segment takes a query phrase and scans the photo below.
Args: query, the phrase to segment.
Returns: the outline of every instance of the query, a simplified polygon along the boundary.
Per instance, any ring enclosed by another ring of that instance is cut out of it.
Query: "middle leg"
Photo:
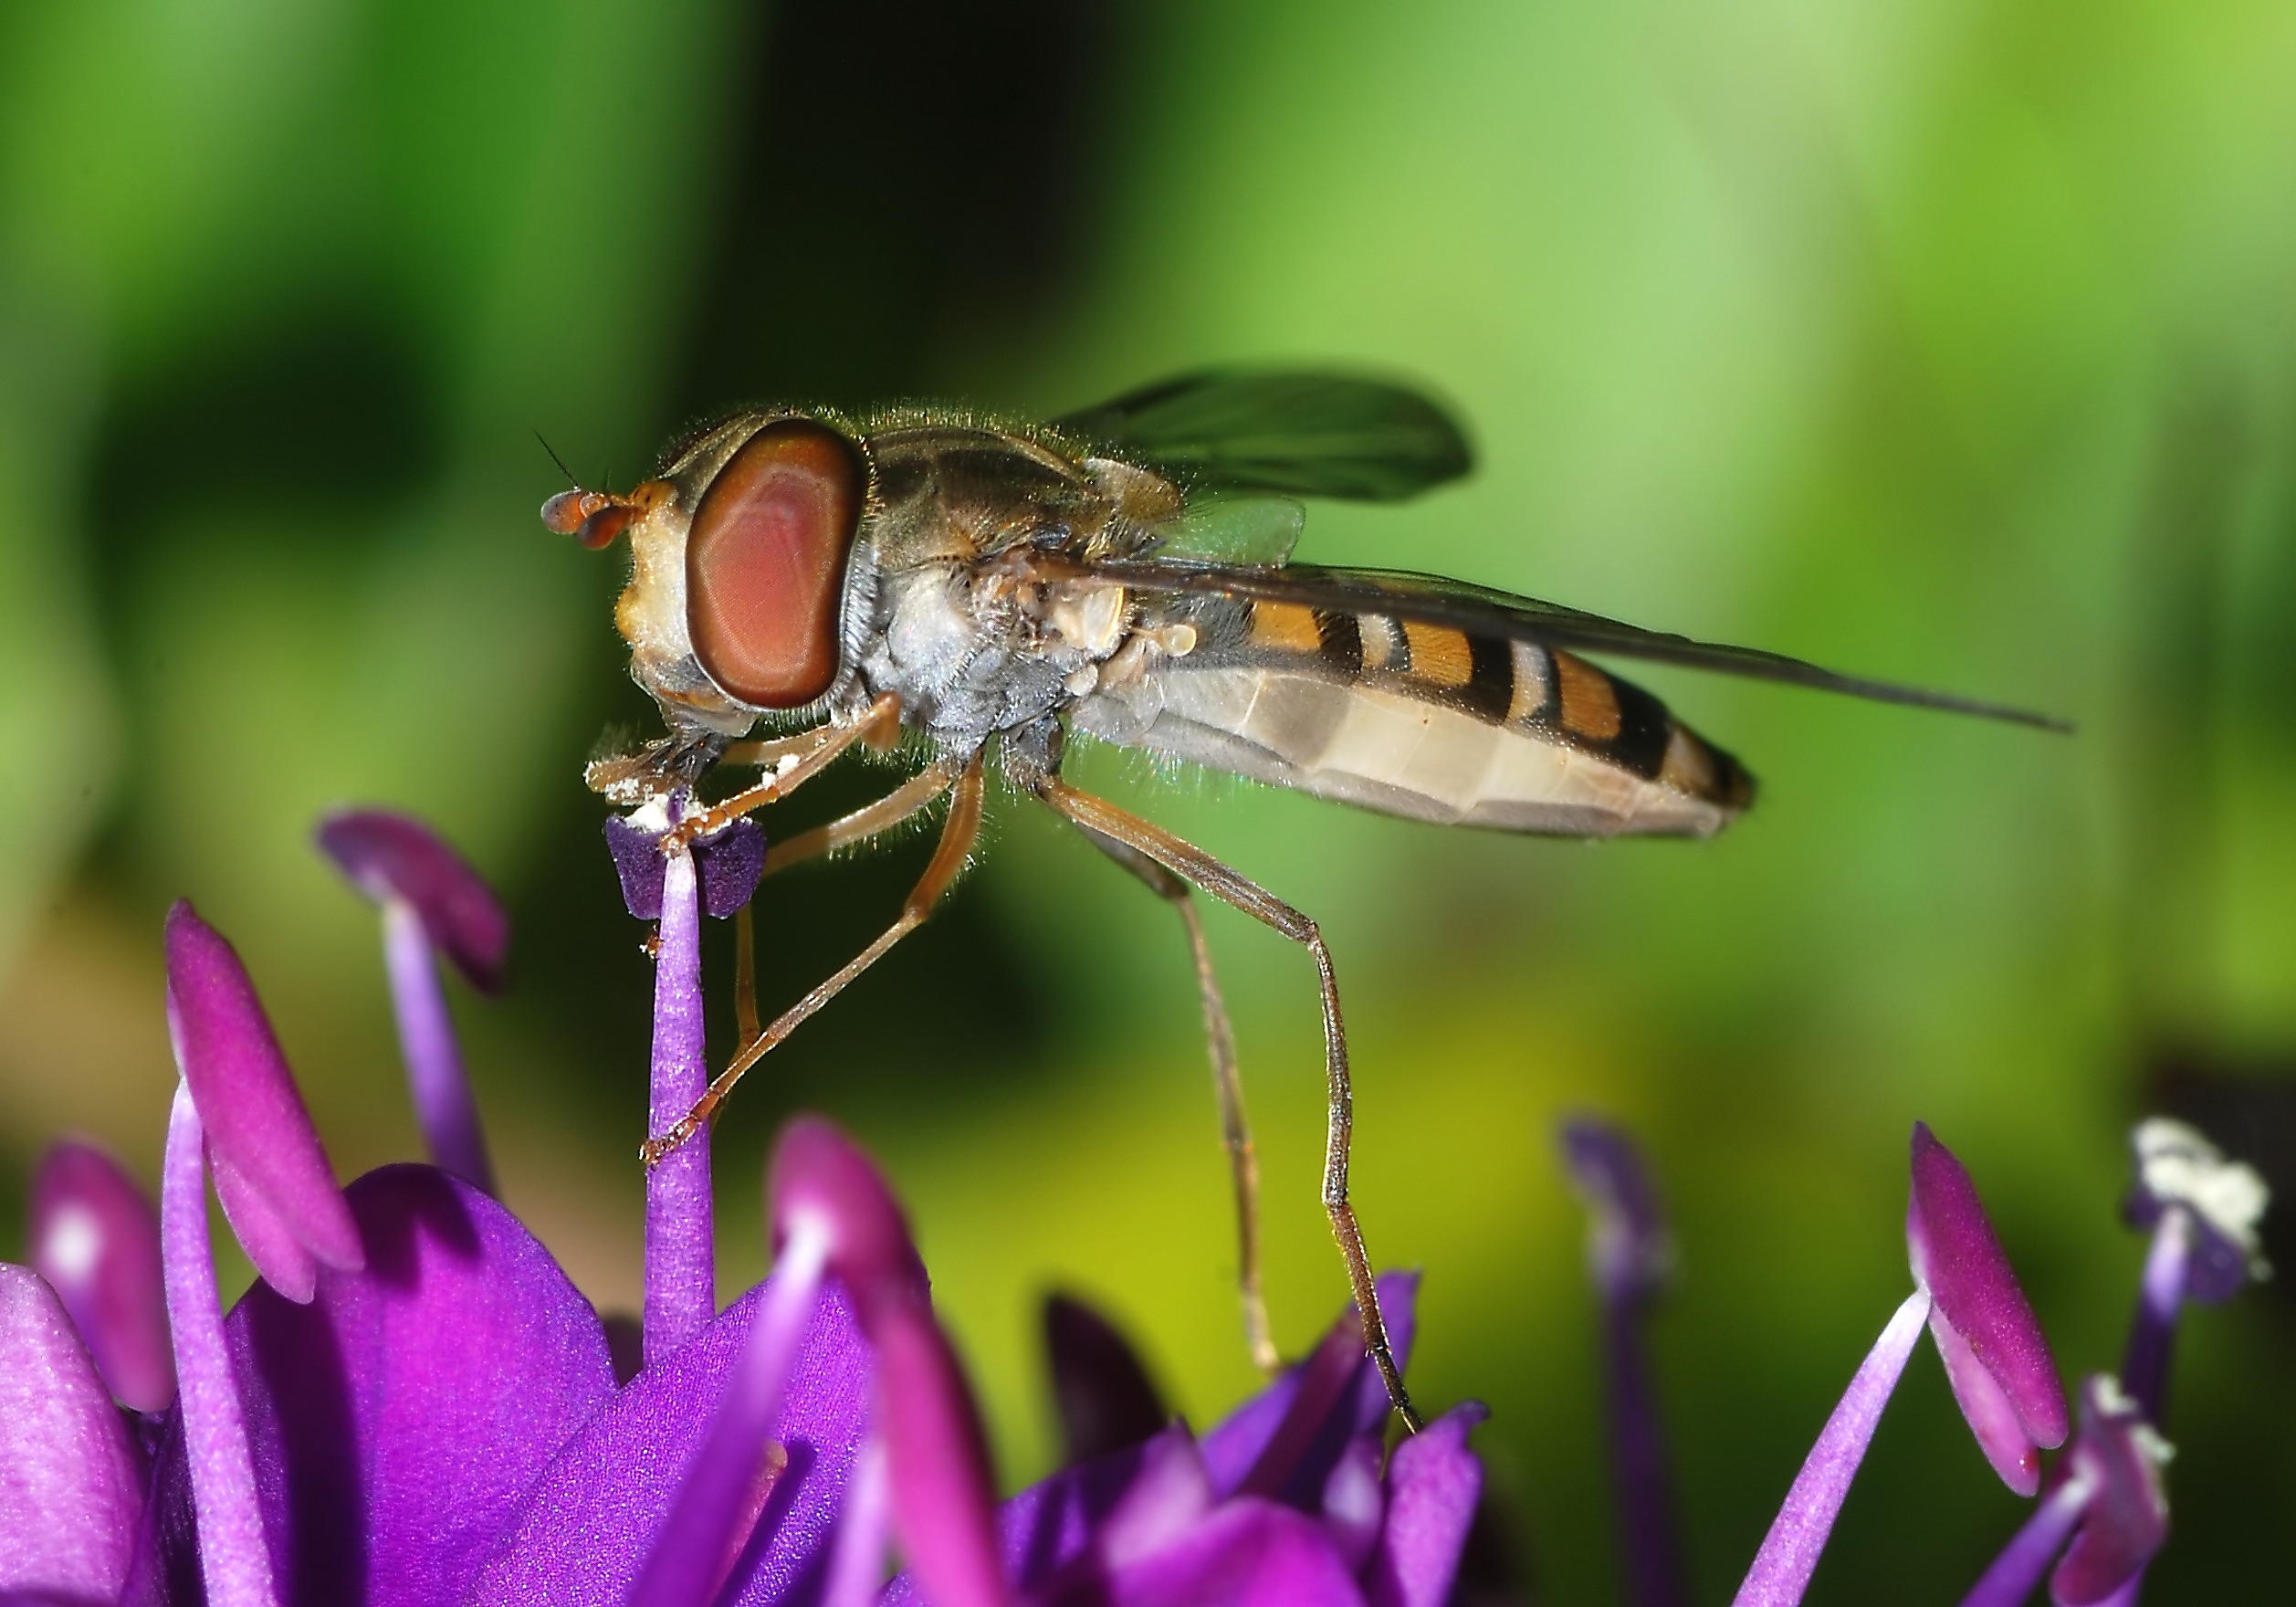
[[[1363,1327],[1364,1341],[1394,1406],[1409,1429],[1416,1433],[1423,1423],[1409,1399],[1389,1344],[1369,1259],[1347,1190],[1352,1131],[1352,1087],[1346,1036],[1331,956],[1314,921],[1201,849],[1147,821],[1047,773],[1028,777],[1026,782],[1042,801],[1078,825],[1132,849],[1194,887],[1236,908],[1310,951],[1320,985],[1327,1077],[1327,1129],[1322,1194],[1325,1208],[1344,1260]]]
[[[1195,902],[1186,880],[1133,846],[1072,820],[1082,835],[1173,906],[1183,924],[1196,974],[1224,1143],[1231,1168],[1237,1218],[1239,1251],[1239,1289],[1248,1350],[1255,1365],[1271,1376],[1280,1370],[1281,1360],[1272,1339],[1262,1283],[1258,1202],[1259,1180],[1255,1151],[1245,1112],[1232,1031]]]

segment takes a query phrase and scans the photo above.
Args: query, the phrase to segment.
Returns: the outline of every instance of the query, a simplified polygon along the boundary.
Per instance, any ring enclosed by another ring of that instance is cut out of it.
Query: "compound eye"
[[[791,420],[770,425],[750,439],[712,480],[692,521],[687,549],[688,636],[700,665],[723,689],[747,704],[764,709],[794,709],[823,696],[834,681],[839,661],[838,628],[843,580],[862,501],[861,472],[854,452],[841,436],[811,421]]]

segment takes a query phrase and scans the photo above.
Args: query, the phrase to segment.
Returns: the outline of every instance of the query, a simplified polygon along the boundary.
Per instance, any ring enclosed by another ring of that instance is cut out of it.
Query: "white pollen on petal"
[[[77,1282],[89,1276],[94,1271],[103,1245],[103,1228],[94,1213],[80,1206],[68,1204],[58,1211],[49,1224],[42,1245],[42,1261],[60,1277]]]

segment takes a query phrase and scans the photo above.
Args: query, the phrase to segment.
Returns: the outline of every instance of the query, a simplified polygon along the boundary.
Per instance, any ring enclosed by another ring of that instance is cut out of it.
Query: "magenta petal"
[[[27,1268],[0,1263],[0,1591],[51,1592],[58,1598],[115,1601],[125,1582],[143,1501],[142,1467],[121,1414],[63,1306],[44,1280]]]
[[[356,1180],[347,1196],[367,1255],[363,1271],[323,1273],[313,1302],[296,1306],[261,1284],[250,1289],[225,1325],[246,1418],[273,1569],[285,1602],[425,1603],[460,1600],[519,1505],[567,1442],[615,1395],[605,1341],[595,1314],[540,1245],[496,1202],[453,1176],[428,1166],[393,1165]],[[180,1459],[162,1470],[180,1476]]]
[[[502,1533],[465,1602],[475,1607],[547,1602],[616,1607],[624,1602],[668,1515],[744,1350],[764,1285],[729,1306],[666,1364],[643,1371],[563,1450]],[[739,1603],[760,1607],[792,1600],[825,1571],[844,1491],[866,1429],[870,1360],[844,1297],[833,1284],[819,1302],[785,1391],[773,1432],[788,1458],[737,1569]]]
[[[983,1429],[956,1356],[922,1298],[861,1308],[863,1325],[875,1350],[880,1429],[886,1446],[896,1533],[934,1607],[993,1607],[1006,1600],[993,1511],[993,1486]]]
[[[67,1140],[53,1145],[42,1159],[34,1182],[28,1233],[33,1266],[57,1293],[116,1399],[140,1412],[162,1412],[175,1396],[175,1378],[165,1313],[157,1208],[110,1153],[87,1141]]]
[[[774,1147],[767,1192],[778,1250],[800,1222],[821,1224],[828,1234],[830,1266],[852,1295],[861,1328],[876,1352],[877,1432],[885,1446],[896,1533],[935,1607],[978,1607],[1004,1600],[985,1434],[956,1357],[932,1314],[924,1272],[897,1203],[868,1157],[830,1122],[817,1117],[799,1117],[785,1126]]]
[[[2166,1539],[2168,1512],[2159,1470],[2169,1451],[2144,1420],[2141,1410],[2108,1375],[2092,1377],[2082,1392],[2081,1434],[2071,1455],[2076,1478],[2089,1485],[2090,1494],[2081,1526],[2051,1579],[2051,1595],[2060,1607],[2091,1607],[2110,1598],[2142,1570]]]
[[[1933,1305],[1929,1319],[1930,1330],[1939,1350],[1954,1395],[1984,1455],[2006,1485],[2018,1496],[2030,1497],[2039,1491],[2040,1458],[2014,1407],[1991,1373],[1976,1359],[1966,1340],[1945,1318],[1942,1308]]]
[[[1366,1572],[1366,1596],[1371,1607],[1442,1607],[1449,1600],[1462,1553],[1482,1490],[1483,1466],[1467,1444],[1471,1430],[1488,1415],[1482,1404],[1470,1402],[1459,1406],[1397,1446],[1389,1465],[1387,1515],[1379,1547]]]
[[[2063,1391],[2042,1331],[1988,1221],[1969,1174],[1925,1126],[1917,1122],[1912,1139],[1912,1184],[1908,1211],[1909,1257],[1915,1278],[1931,1292],[1938,1310],[1966,1344],[1968,1355],[1992,1377],[2031,1442],[2044,1449],[2062,1444],[2070,1429]],[[1973,1419],[1972,1425],[1984,1444],[1987,1431]]]
[[[401,900],[417,911],[433,947],[444,955],[483,993],[499,994],[505,983],[510,923],[497,897],[479,875],[430,828],[412,816],[384,810],[359,809],[332,813],[316,833],[318,845],[369,898],[380,904]]]
[[[827,1224],[831,1234],[831,1264],[862,1310],[865,1328],[873,1301],[925,1296],[928,1283],[901,1209],[871,1160],[833,1124],[817,1116],[799,1116],[787,1123],[776,1139],[769,1171],[768,1203],[777,1249],[798,1214],[815,1214]]]
[[[349,1270],[362,1264],[361,1238],[251,982],[230,944],[199,918],[187,901],[179,900],[166,918],[168,1019],[178,1064],[194,1101],[214,1158],[236,1174],[231,1186],[241,1194],[235,1229],[257,1214],[249,1201],[260,1201],[266,1221],[254,1229],[264,1246],[246,1245],[267,1280],[276,1267],[290,1285],[300,1284],[294,1259],[278,1250],[282,1233],[323,1266]]]
[[[1249,1496],[1228,1501],[1179,1541],[1115,1573],[1100,1599],[1110,1607],[1349,1607],[1364,1600],[1351,1571],[1320,1524],[1288,1507]]]

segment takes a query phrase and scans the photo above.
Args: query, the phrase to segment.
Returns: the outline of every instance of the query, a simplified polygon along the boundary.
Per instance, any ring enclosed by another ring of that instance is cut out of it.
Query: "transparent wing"
[[[1883,702],[1939,709],[2065,732],[2073,728],[2060,718],[1963,697],[1835,673],[1798,659],[1761,650],[1711,643],[1646,629],[1567,607],[1440,577],[1412,572],[1295,565],[1266,570],[1224,570],[1179,562],[1137,560],[1072,565],[1075,571],[1144,592],[1210,594],[1296,604],[1329,612],[1385,615],[1453,627],[1473,635],[1520,638],[1549,646],[1684,666],[1741,677],[1787,683]]]
[[[1367,500],[1398,500],[1467,473],[1473,453],[1459,425],[1437,404],[1413,391],[1379,381],[1333,373],[1219,369],[1169,380],[1054,421],[1057,427],[1121,456],[1146,462],[1198,487]]]

